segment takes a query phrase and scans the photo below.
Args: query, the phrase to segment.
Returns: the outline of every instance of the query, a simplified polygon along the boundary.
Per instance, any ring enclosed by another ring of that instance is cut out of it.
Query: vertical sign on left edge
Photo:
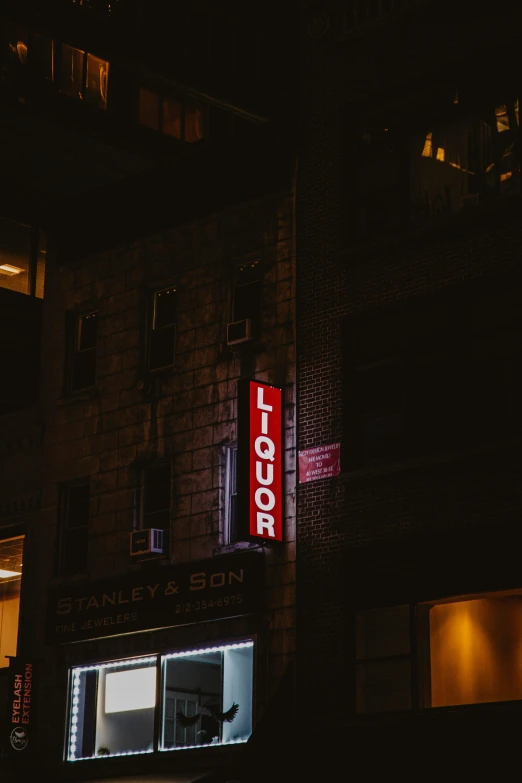
[[[8,733],[7,742],[10,751],[18,753],[25,753],[34,748],[35,710],[35,662],[24,658],[17,657],[10,659],[8,674],[9,686],[7,704],[7,729]]]
[[[282,388],[252,380],[245,380],[241,382],[240,394],[238,459],[239,465],[239,479],[238,492],[242,517],[248,521],[246,533],[251,540],[283,541],[283,448],[282,425]]]

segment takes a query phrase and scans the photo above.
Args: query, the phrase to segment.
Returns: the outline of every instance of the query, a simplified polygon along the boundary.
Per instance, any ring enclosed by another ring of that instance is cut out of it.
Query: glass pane
[[[408,654],[410,650],[409,607],[406,605],[394,607],[382,608],[359,613],[356,618],[356,658],[361,659],[369,659]]]
[[[62,50],[61,87],[62,91],[74,98],[83,98],[83,66],[84,52],[62,43]]]
[[[30,263],[31,230],[29,226],[7,220],[0,220],[0,287],[26,294],[30,293]]]
[[[522,699],[522,668],[520,664],[520,654],[522,639],[522,593],[498,596],[492,595],[476,599],[441,604],[431,607],[429,627],[431,667],[431,706],[446,706]]]
[[[83,527],[64,531],[64,547],[62,561],[62,575],[73,575],[87,572],[88,554],[88,527]]]
[[[96,349],[92,349],[76,353],[73,358],[73,367],[71,383],[71,391],[77,391],[95,386],[96,372]]]
[[[17,652],[17,640],[21,582],[23,566],[23,536],[11,539],[0,541],[0,668],[9,667],[9,659],[5,656],[15,656]]]
[[[159,329],[174,325],[176,320],[176,288],[170,288],[154,293],[153,329]]]
[[[39,298],[43,298],[44,294],[45,273],[46,257],[46,235],[39,229],[38,236],[38,254],[37,259],[36,282],[35,296]]]
[[[97,313],[91,313],[78,318],[78,341],[77,350],[81,351],[90,349],[96,347],[98,319]]]
[[[411,677],[410,660],[405,658],[385,661],[376,661],[359,664],[356,671],[357,703],[357,713],[361,714],[411,709],[411,702],[410,685]]]
[[[181,104],[173,99],[163,99],[163,111],[162,132],[178,139],[181,139]]]
[[[185,105],[185,141],[191,143],[201,140],[204,136],[203,123],[203,114],[201,109],[189,105]]]
[[[69,759],[90,758],[97,756],[109,756],[124,753],[153,751],[154,733],[154,718],[156,703],[156,658],[147,658],[113,664],[104,664],[89,670],[75,669],[72,673],[71,716],[69,731]]]
[[[67,529],[88,526],[89,516],[90,489],[88,484],[83,485],[73,486],[67,488],[68,496],[68,506]]]
[[[90,54],[87,54],[87,74],[86,101],[96,106],[101,109],[105,109],[107,104],[108,81],[109,63]]]
[[[141,87],[140,92],[139,117],[139,123],[155,130],[159,130],[159,96],[155,93]]]
[[[163,750],[202,745],[244,742],[251,736],[252,726],[253,642],[244,642],[233,645],[226,645],[206,651],[202,650],[165,656],[164,682],[163,686],[166,707],[163,720]]]
[[[171,366],[174,362],[175,346],[176,326],[172,326],[159,330],[153,330],[150,335],[149,360],[149,369],[154,370]]]
[[[144,482],[143,486],[144,494],[144,501],[143,506],[144,514],[151,514],[166,510],[170,510],[171,490],[171,465],[168,463],[149,468],[144,473]]]

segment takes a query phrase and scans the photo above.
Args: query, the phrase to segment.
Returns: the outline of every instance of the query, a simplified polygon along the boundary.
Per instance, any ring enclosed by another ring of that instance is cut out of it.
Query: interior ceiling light
[[[22,268],[9,264],[0,264],[0,273],[5,275],[10,276],[16,275],[24,271]]]
[[[0,579],[3,578],[7,578],[17,576],[21,576],[21,572],[0,569]]]

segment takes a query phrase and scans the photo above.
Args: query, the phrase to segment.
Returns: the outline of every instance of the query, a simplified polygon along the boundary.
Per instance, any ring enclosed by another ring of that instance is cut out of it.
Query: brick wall
[[[136,490],[140,464],[163,458],[172,460],[171,562],[181,563],[218,554],[224,544],[225,450],[237,437],[237,382],[242,374],[284,387],[285,406],[285,543],[265,548],[266,581],[263,616],[257,621],[247,617],[53,650],[42,645],[46,600],[45,589],[32,597],[32,607],[42,619],[30,628],[31,649],[45,658],[45,695],[57,718],[50,730],[50,754],[60,758],[65,712],[66,665],[93,656],[117,657],[167,645],[197,644],[212,639],[258,633],[257,718],[261,717],[295,651],[295,271],[293,198],[290,192],[268,196],[54,270],[51,262],[45,298],[42,396],[46,426],[41,511],[34,542],[41,556],[41,585],[56,581],[52,568],[58,533],[58,484],[90,475],[91,499],[89,547],[89,579],[96,579],[142,567],[130,562],[129,539],[136,513]],[[146,396],[135,386],[141,376],[147,291],[176,284],[178,309],[175,369],[161,376],[161,392]],[[247,256],[260,258],[264,273],[261,336],[253,351],[246,345],[235,351],[226,347],[226,324],[230,320],[231,264]],[[99,309],[96,391],[68,397],[63,394],[67,311],[81,307]]]
[[[457,221],[456,225],[416,236],[412,233],[386,241],[355,245],[350,230],[346,191],[352,160],[345,141],[350,118],[356,119],[358,107],[385,100],[387,93],[424,77],[429,85],[438,66],[483,47],[487,20],[476,20],[470,44],[456,43],[456,25],[434,37],[425,17],[412,15],[350,42],[343,41],[333,25],[319,37],[309,35],[308,14],[320,12],[334,19],[341,13],[341,3],[317,3],[301,13],[301,130],[297,189],[298,329],[298,449],[341,441],[341,467],[347,451],[343,405],[343,320],[350,315],[368,313],[381,305],[404,302],[491,273],[499,276],[519,265],[522,236],[519,218],[520,200],[500,206],[493,214]],[[298,682],[301,704],[321,704],[325,714],[341,715],[352,696],[349,666],[352,631],[348,619],[342,552],[354,545],[498,519],[515,520],[520,509],[519,455],[507,446],[501,460],[498,451],[469,452],[399,462],[380,470],[344,471],[339,477],[298,485]],[[435,55],[433,49],[443,37],[446,46]],[[492,24],[497,32],[507,20],[497,19]],[[395,46],[402,39],[407,47]]]

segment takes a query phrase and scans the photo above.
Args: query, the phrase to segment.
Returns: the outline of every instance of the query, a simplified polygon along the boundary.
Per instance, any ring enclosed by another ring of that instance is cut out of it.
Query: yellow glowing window
[[[109,64],[107,61],[103,60],[88,53],[87,58],[87,73],[86,100],[90,103],[102,109],[106,109],[107,103]]]
[[[422,153],[422,157],[432,157],[433,153],[432,140],[432,132],[428,132],[426,136]]]
[[[155,130],[159,130],[159,96],[155,93],[144,88],[141,88],[140,93],[139,116],[139,123]]]
[[[182,108],[180,103],[172,99],[164,99],[163,104],[163,114],[162,129],[163,133],[170,135],[178,139],[181,139]]]
[[[17,651],[18,621],[19,614],[23,553],[23,536],[0,541],[0,668],[9,667],[9,656],[15,656]]]
[[[185,105],[185,141],[192,143],[202,139],[203,137],[203,114],[201,109],[189,105]]]
[[[444,148],[440,148],[440,146],[437,150],[436,159],[443,162],[445,159],[445,152]]]
[[[509,118],[508,116],[506,104],[503,104],[495,108],[495,112],[497,129],[498,133],[506,131],[510,129]]]
[[[156,707],[156,667],[147,667],[145,668],[131,669],[119,672],[107,673],[105,677],[105,713],[125,712]]]

